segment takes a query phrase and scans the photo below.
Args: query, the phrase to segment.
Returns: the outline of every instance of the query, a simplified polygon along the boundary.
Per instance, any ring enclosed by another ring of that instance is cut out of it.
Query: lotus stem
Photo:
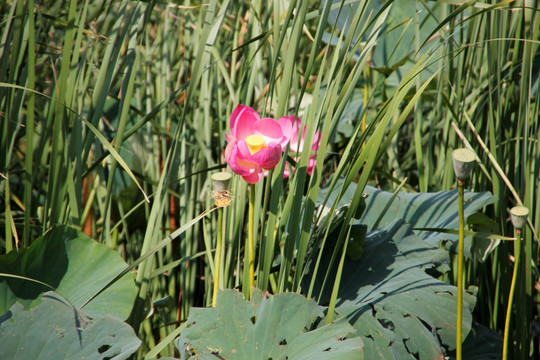
[[[215,269],[214,276],[213,290],[212,301],[212,307],[216,307],[218,289],[223,289],[220,282],[221,268],[221,260],[223,249],[223,207],[218,210],[217,236],[216,250],[214,264]]]
[[[232,176],[230,173],[224,172],[213,173],[211,177],[214,188],[212,195],[215,201],[215,205],[219,207],[218,212],[217,237],[216,244],[216,251],[214,259],[214,278],[212,298],[212,307],[216,307],[218,289],[222,289],[222,285],[220,281],[222,264],[221,261],[223,250],[223,216],[224,208],[230,204],[230,194],[229,190],[230,180]]]
[[[525,226],[529,212],[527,208],[522,206],[518,206],[510,209],[511,218],[516,234],[516,238],[514,248],[514,268],[512,277],[505,322],[503,342],[503,350],[502,359],[506,360],[508,356],[509,337],[510,327],[510,321],[517,278],[518,272],[519,272],[521,248],[521,244],[522,236],[521,238],[522,228]]]
[[[456,336],[456,360],[462,360],[462,323],[464,282],[463,275],[464,242],[464,182],[458,179],[458,210],[459,222],[458,247],[457,292],[458,290],[457,299],[457,313]]]
[[[254,206],[256,195],[255,184],[250,185],[249,198],[249,202],[248,225],[248,246],[249,284],[249,298],[251,298],[252,287],[254,286],[254,257],[255,259],[254,250],[255,245],[254,242],[254,210],[255,206]]]
[[[471,174],[476,157],[475,153],[471,150],[462,148],[453,151],[452,155],[454,172],[458,183],[458,211],[459,221],[458,244],[457,288],[457,312],[456,335],[456,360],[462,360],[462,325],[464,281],[463,273],[464,251],[464,229],[465,225],[464,210],[464,187],[466,180]]]

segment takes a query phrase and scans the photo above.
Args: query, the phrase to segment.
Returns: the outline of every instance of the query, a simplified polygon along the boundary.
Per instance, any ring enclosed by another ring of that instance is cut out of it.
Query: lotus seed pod
[[[517,207],[513,207],[510,211],[511,219],[513,226],[517,229],[521,229],[525,226],[529,212],[528,208],[521,206],[515,206]]]
[[[472,171],[476,157],[475,153],[471,150],[464,148],[459,148],[452,151],[453,166],[456,177],[460,180],[466,180],[470,175]]]
[[[230,181],[232,176],[230,173],[226,172],[218,172],[211,175],[211,178],[213,182],[214,190],[219,191],[226,191],[229,189]]]

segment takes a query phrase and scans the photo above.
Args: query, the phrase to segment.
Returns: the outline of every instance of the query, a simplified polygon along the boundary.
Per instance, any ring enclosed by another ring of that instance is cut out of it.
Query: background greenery
[[[198,217],[212,206],[210,174],[224,168],[223,152],[230,113],[239,102],[275,118],[296,113],[307,127],[306,149],[290,149],[288,153],[307,152],[316,129],[322,133],[314,174],[306,175],[308,156],[298,157],[297,171],[287,180],[282,179],[283,161],[256,188],[257,287],[271,293],[298,292],[329,307],[329,314],[354,315],[349,302],[378,281],[384,283],[404,264],[415,268],[403,281],[409,285],[428,272],[431,286],[456,283],[452,256],[456,237],[450,233],[425,233],[413,228],[456,228],[454,212],[445,212],[437,218],[430,202],[417,206],[434,220],[425,222],[390,209],[402,199],[391,195],[397,189],[411,193],[449,191],[455,186],[450,154],[454,148],[468,146],[478,155],[478,164],[467,187],[474,192],[488,191],[497,196],[469,208],[470,231],[513,237],[507,209],[520,203],[532,210],[523,243],[522,262],[514,318],[515,357],[524,359],[539,353],[538,335],[531,330],[537,326],[538,233],[540,228],[539,31],[539,4],[535,1],[470,2],[442,1],[212,1],[207,2],[23,0],[1,3],[0,92],[0,164],[2,273],[29,277],[51,285],[74,306],[80,307],[61,286],[63,279],[51,284],[28,261],[13,267],[24,256],[45,261],[55,252],[35,250],[52,233],[71,233],[56,245],[69,249],[70,239],[88,236],[116,252],[128,265],[113,265],[115,260],[102,261],[94,267],[108,273],[95,287],[99,291],[131,271],[136,286],[119,315],[143,342],[136,356],[176,355],[173,341],[193,308],[211,305],[219,214],[222,210],[225,245],[220,276],[223,286],[249,292],[243,270],[248,185],[234,176],[231,206]],[[467,342],[487,328],[502,333],[513,265],[514,242],[476,236],[472,242],[485,244],[469,252],[465,283],[472,296],[469,307],[478,326]],[[437,330],[444,321],[408,308],[419,322],[379,317],[371,334],[362,334],[367,359],[380,346],[397,354],[429,359],[434,354],[452,354],[452,339]],[[370,253],[381,257],[382,267],[372,284],[365,272],[357,274],[354,294],[343,291],[350,261],[359,261],[369,269]],[[22,280],[7,278],[1,282],[3,313],[21,297],[14,290]],[[413,346],[401,329],[414,328],[424,341]],[[427,265],[405,254],[435,251]],[[362,192],[371,194],[362,219]],[[385,222],[384,213],[403,220],[406,224]],[[382,200],[367,184],[389,192]],[[418,198],[406,198],[404,207],[416,206]],[[373,252],[384,237],[388,248]],[[85,294],[90,306],[100,298]],[[90,261],[94,253],[80,248]],[[455,300],[444,306],[452,310]]]

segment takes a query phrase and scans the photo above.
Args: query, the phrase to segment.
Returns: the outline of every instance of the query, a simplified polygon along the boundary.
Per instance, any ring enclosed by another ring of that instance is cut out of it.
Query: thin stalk
[[[219,172],[213,174],[211,177],[214,189],[211,193],[217,207],[221,207],[218,211],[217,230],[216,251],[214,259],[214,279],[212,295],[212,307],[216,307],[218,290],[223,288],[223,282],[221,281],[222,275],[222,269],[223,265],[222,260],[224,252],[223,249],[223,224],[224,212],[223,207],[229,206],[231,201],[230,198],[229,185],[230,187],[231,174],[227,172]]]
[[[327,315],[325,321],[325,325],[328,325],[332,323],[334,316],[335,309],[337,301],[342,275],[347,251],[348,239],[350,235],[351,226],[343,226],[339,236],[338,241],[343,239],[343,247],[341,257],[336,274],[335,280],[329,304],[328,309]],[[348,231],[346,237],[342,237],[340,234],[346,232],[344,231]]]
[[[508,356],[508,349],[510,326],[510,320],[516,283],[517,276],[519,269],[519,264],[521,248],[521,229],[516,229],[516,235],[515,252],[514,256],[515,258],[513,275],[512,276],[510,291],[508,301],[505,323],[504,331],[503,344],[503,350],[502,359],[506,360]]]
[[[9,173],[6,173],[5,197],[6,199],[4,214],[5,216],[5,242],[6,254],[13,250],[12,239],[12,232],[16,232],[16,229],[10,225],[14,222],[12,222],[11,203],[10,187],[9,178]],[[18,243],[16,242],[16,246],[18,250]]]
[[[463,301],[463,290],[464,286],[463,281],[463,268],[464,246],[464,222],[465,224],[464,215],[464,180],[458,179],[458,210],[459,222],[458,245],[458,257],[457,280],[457,313],[456,336],[456,360],[462,360],[462,323]]]
[[[464,185],[467,179],[470,175],[477,157],[474,152],[465,148],[459,148],[452,151],[452,162],[455,176],[458,183],[458,211],[459,221],[458,244],[457,287],[457,308],[456,331],[456,360],[462,360],[462,325],[464,278],[463,270],[464,248],[464,228],[465,224],[464,213]]]
[[[255,224],[254,217],[255,207],[256,189],[256,185],[252,184],[249,191],[248,198],[249,205],[248,220],[248,236],[247,243],[248,257],[249,285],[249,290],[244,288],[244,293],[251,299],[251,289],[254,285],[254,257],[255,259],[254,250],[255,245],[254,242],[254,228]]]
[[[213,294],[212,299],[212,307],[216,307],[217,294],[218,290],[222,288],[220,281],[220,277],[221,273],[220,271],[221,267],[221,262],[223,243],[223,208],[218,209],[217,237],[216,251],[215,255],[214,266],[215,270],[214,275]]]
[[[527,335],[530,331],[530,319],[533,313],[528,311],[527,304],[531,302],[531,298],[527,296],[526,285],[523,280],[526,280],[524,262],[530,261],[530,258],[525,251],[525,256],[524,261],[520,261],[522,247],[521,238],[526,236],[521,233],[527,222],[529,213],[528,208],[521,206],[517,206],[510,209],[511,220],[513,225],[516,230],[516,242],[514,243],[515,263],[511,286],[511,291],[509,299],[507,316],[510,316],[511,306],[517,285],[518,298],[516,299],[515,316],[516,330],[515,337],[516,343],[514,347],[515,350],[514,355],[514,359],[527,359],[531,358],[530,348],[531,340]],[[522,280],[516,285],[518,275]],[[509,324],[505,324],[505,331],[507,331]]]
[[[424,158],[424,151],[423,149],[424,145],[422,139],[422,125],[425,120],[422,115],[422,100],[420,98],[414,108],[414,132],[416,160],[418,171],[418,178],[420,191],[427,192],[428,186],[427,173],[424,164],[429,163]],[[420,10],[418,9],[419,3],[416,1],[417,11],[415,17],[415,27],[414,31],[415,37],[415,43],[416,51],[419,51],[420,43],[420,25],[419,14]],[[415,81],[417,90],[421,87],[421,78],[417,77]]]
[[[32,203],[33,175],[34,177],[33,166],[34,140],[35,127],[34,122],[35,118],[34,114],[35,108],[35,97],[33,92],[29,90],[27,99],[26,140],[25,167],[26,171],[24,197],[24,203],[26,210],[24,214],[23,247],[28,247],[30,244],[30,238]],[[28,69],[28,89],[35,89],[35,32],[34,7],[34,0],[27,1],[28,15],[28,47],[27,51]]]

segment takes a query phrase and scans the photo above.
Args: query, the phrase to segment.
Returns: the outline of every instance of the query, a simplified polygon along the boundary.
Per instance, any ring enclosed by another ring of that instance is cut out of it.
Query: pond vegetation
[[[1,4],[0,105],[0,359],[188,359],[526,359],[539,357],[538,279],[540,216],[540,104],[538,91],[540,63],[540,7],[535,1],[294,1],[187,1],[19,0]]]

